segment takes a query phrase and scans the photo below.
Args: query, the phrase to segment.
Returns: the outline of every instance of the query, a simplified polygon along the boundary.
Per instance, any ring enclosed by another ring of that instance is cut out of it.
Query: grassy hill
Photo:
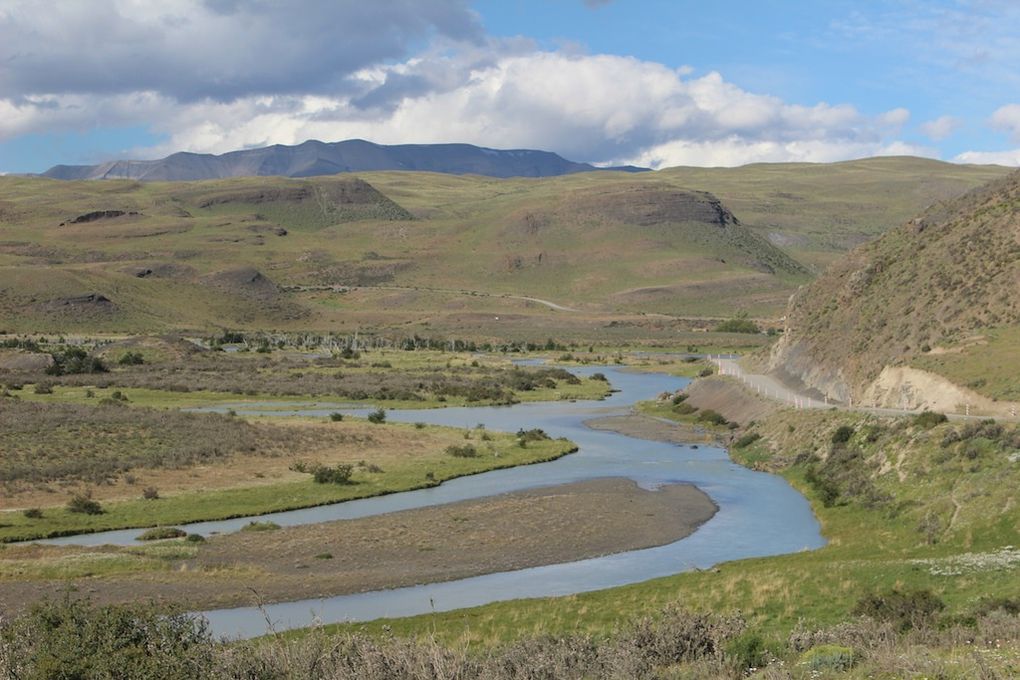
[[[269,177],[170,183],[54,181],[42,178],[0,177],[0,330],[133,332],[226,326],[254,328],[398,327],[408,331],[473,333],[499,322],[501,334],[572,323],[572,332],[604,326],[607,318],[628,314],[725,317],[744,310],[758,317],[779,316],[791,292],[810,279],[810,265],[830,260],[838,248],[887,229],[937,198],[961,192],[1004,170],[909,159],[875,159],[832,165],[763,165],[732,169],[674,169],[653,173],[596,172],[541,179],[504,179],[424,173],[384,172],[300,179]],[[548,300],[579,311],[566,314],[521,297]]]
[[[1020,382],[1016,370],[1020,309],[1017,293],[1020,277],[1020,174],[1015,173],[932,209],[854,252],[793,298],[788,319],[789,330],[775,350],[772,363],[831,396],[890,406],[928,406],[948,410],[1005,415],[1012,407],[1000,402],[1020,399]]]

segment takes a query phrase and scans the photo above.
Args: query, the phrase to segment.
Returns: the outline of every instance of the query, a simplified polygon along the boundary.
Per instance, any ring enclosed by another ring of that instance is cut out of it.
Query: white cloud
[[[503,148],[524,147],[556,150],[569,158],[604,163],[631,162],[659,167],[677,164],[734,165],[757,161],[826,161],[886,153],[934,154],[929,148],[889,145],[909,113],[901,108],[870,118],[849,105],[790,105],[775,97],[748,92],[724,80],[718,72],[689,78],[686,70],[614,55],[578,55],[518,50],[495,60],[472,62],[472,69],[447,56],[437,59],[417,59],[387,67],[374,67],[354,75],[360,82],[383,88],[396,75],[403,79],[424,77],[430,86],[388,99],[386,106],[364,108],[351,97],[315,95],[242,98],[231,102],[203,102],[169,107],[154,125],[170,139],[157,149],[141,150],[146,157],[182,149],[217,153],[243,147],[276,143],[295,144],[310,138],[332,140],[359,137],[385,143],[460,141]]]
[[[991,116],[989,121],[992,127],[1009,133],[1014,141],[1020,141],[1020,104],[1008,104],[997,109]]]
[[[526,147],[554,150],[571,159],[605,163],[732,165],[761,160],[829,161],[883,153],[931,153],[930,149],[902,145],[896,139],[911,113],[902,107],[869,117],[849,104],[790,104],[776,97],[746,91],[713,72],[698,76],[688,67],[676,68],[628,57],[584,54],[576,50],[540,51],[529,39],[486,39],[466,0],[378,0],[374,2],[307,0],[301,10],[269,0],[165,0],[159,4],[125,0],[90,3],[55,0],[44,13],[30,0],[10,0],[0,7],[0,93],[0,140],[28,133],[140,125],[168,138],[160,147],[136,150],[139,157],[155,157],[181,150],[215,153],[276,143],[295,144],[311,138],[329,141],[358,137],[384,143],[464,142],[503,148]]]
[[[901,107],[883,113],[878,116],[878,120],[885,125],[896,129],[897,132],[910,118],[910,111]]]
[[[958,155],[954,158],[954,162],[974,164],[991,164],[1007,166],[1020,166],[1020,149],[1015,149],[1011,150],[986,152],[980,151],[967,151]]]
[[[289,3],[272,0],[162,0],[153,3],[134,0],[48,0],[44,5],[34,0],[6,0],[0,8],[0,90],[8,99],[41,94],[101,93],[109,95],[151,90],[185,102],[209,98],[224,101],[250,95],[334,92],[343,89],[348,74],[376,63],[403,58],[436,36],[476,43],[484,37],[476,14],[468,8],[467,0],[303,0]]]
[[[920,128],[922,133],[930,139],[934,141],[941,141],[947,138],[961,125],[961,121],[951,116],[945,115],[921,124]]]

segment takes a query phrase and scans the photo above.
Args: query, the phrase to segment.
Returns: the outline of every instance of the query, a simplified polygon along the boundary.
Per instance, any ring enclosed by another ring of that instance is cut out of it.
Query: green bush
[[[61,353],[52,353],[54,363],[46,369],[46,374],[55,375],[105,373],[108,369],[100,358],[90,355],[83,349],[79,347],[69,347]]]
[[[756,432],[750,432],[745,434],[741,437],[733,444],[734,448],[744,448],[755,442],[761,438],[760,434]]]
[[[850,670],[857,661],[852,648],[829,644],[814,647],[804,652],[800,658],[800,664],[805,666],[812,671],[835,671],[844,672]]]
[[[343,414],[338,412],[332,412],[329,417],[331,421],[336,422],[341,422],[343,419]]]
[[[32,607],[27,614],[0,627],[0,666],[8,659],[7,677],[24,680],[144,678],[166,680],[187,680],[210,676],[209,669],[215,665],[215,649],[205,619],[175,612],[159,605],[97,606],[84,599],[73,599],[69,593],[62,600],[43,602]]]
[[[948,418],[945,414],[929,411],[924,411],[914,417],[913,421],[915,426],[925,429],[925,430],[930,429],[940,424],[947,422]]]
[[[528,430],[521,428],[516,434],[518,439],[530,442],[533,441],[540,441],[549,440],[550,438],[544,430],[536,428]]]
[[[451,456],[463,458],[473,458],[478,456],[478,450],[472,445],[466,444],[462,446],[451,445],[446,448],[446,453]]]
[[[86,493],[76,493],[68,502],[66,508],[69,512],[82,514],[97,515],[104,513],[99,502],[92,499],[90,494]]]
[[[338,464],[332,467],[324,466],[317,466],[311,471],[315,482],[321,484],[346,484],[350,483],[350,479],[354,468],[348,464]]]
[[[852,614],[892,623],[902,632],[912,629],[928,627],[934,622],[937,616],[945,607],[944,602],[928,589],[920,589],[904,591],[894,589],[881,593],[869,593],[862,597],[855,606]]]
[[[386,411],[380,408],[370,413],[367,417],[368,421],[375,424],[380,424],[386,421]]]
[[[43,513],[41,509],[37,508],[28,508],[23,511],[24,517],[31,519],[39,519],[43,517]]]
[[[140,365],[145,363],[143,355],[139,352],[132,351],[128,351],[119,358],[118,364],[123,365]]]
[[[853,427],[848,425],[841,425],[832,433],[831,442],[834,444],[840,444],[848,442],[853,436],[855,431]]]
[[[689,395],[684,392],[679,392],[672,397],[672,405],[678,405],[683,402],[687,399]]]
[[[692,405],[685,402],[681,402],[673,407],[673,412],[679,415],[690,415],[698,411],[698,409]]]
[[[597,373],[592,374],[591,379],[604,382],[608,382],[608,378],[604,374],[600,372],[595,372]]]
[[[697,416],[697,420],[703,422],[707,422],[713,425],[725,425],[728,421],[723,415],[711,409],[705,409]]]
[[[725,321],[716,326],[715,331],[720,332],[755,334],[762,332],[757,324],[743,315],[738,316]]]
[[[774,654],[769,648],[762,636],[756,633],[747,632],[735,637],[726,644],[725,649],[726,654],[734,663],[739,670],[744,671],[754,668],[759,668],[767,665],[770,659]]]
[[[162,540],[176,538],[181,538],[187,536],[187,532],[177,527],[156,527],[147,530],[137,537],[137,540],[143,541]]]
[[[817,467],[813,465],[807,468],[805,475],[805,480],[816,492],[825,507],[832,507],[836,502],[841,494],[838,485],[831,478],[819,473]]]
[[[190,543],[203,543],[206,541],[205,537],[200,534],[196,533],[191,533],[186,536],[185,540]]]

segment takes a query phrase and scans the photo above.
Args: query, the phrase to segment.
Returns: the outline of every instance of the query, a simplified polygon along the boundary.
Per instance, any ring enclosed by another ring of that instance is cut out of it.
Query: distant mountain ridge
[[[179,152],[161,159],[148,161],[120,160],[94,165],[57,165],[43,173],[45,177],[64,180],[99,179],[127,179],[147,181],[188,181],[249,176],[308,177],[353,172],[399,170],[433,172],[449,174],[472,174],[496,177],[547,177],[606,169],[629,172],[640,172],[648,169],[630,166],[603,168],[567,160],[553,152],[526,149],[500,150],[465,144],[426,144],[382,145],[362,140],[349,140],[332,143],[310,140],[295,146],[278,145],[230,152],[220,155]]]

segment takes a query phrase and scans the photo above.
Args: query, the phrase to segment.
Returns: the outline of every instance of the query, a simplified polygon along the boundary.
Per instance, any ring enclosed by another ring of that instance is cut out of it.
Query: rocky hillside
[[[774,348],[769,367],[839,400],[895,407],[933,407],[947,410],[1000,412],[1008,408],[996,399],[1020,397],[1020,385],[1015,385],[1020,354],[1014,331],[1020,319],[1020,173],[1014,173],[946,203],[939,204],[877,240],[852,252],[816,281],[797,292],[791,299],[785,336]]]
[[[44,176],[56,179],[130,179],[146,181],[174,181],[217,179],[248,176],[309,177],[341,173],[389,170],[422,171],[455,174],[473,174],[497,177],[545,177],[597,170],[594,166],[567,160],[554,153],[534,150],[498,150],[462,144],[381,145],[361,140],[353,140],[331,143],[310,140],[295,146],[280,145],[236,151],[219,155],[188,153],[176,153],[162,159],[148,161],[120,160],[89,166],[58,165],[45,172]],[[619,170],[638,171],[642,169],[627,167]]]

